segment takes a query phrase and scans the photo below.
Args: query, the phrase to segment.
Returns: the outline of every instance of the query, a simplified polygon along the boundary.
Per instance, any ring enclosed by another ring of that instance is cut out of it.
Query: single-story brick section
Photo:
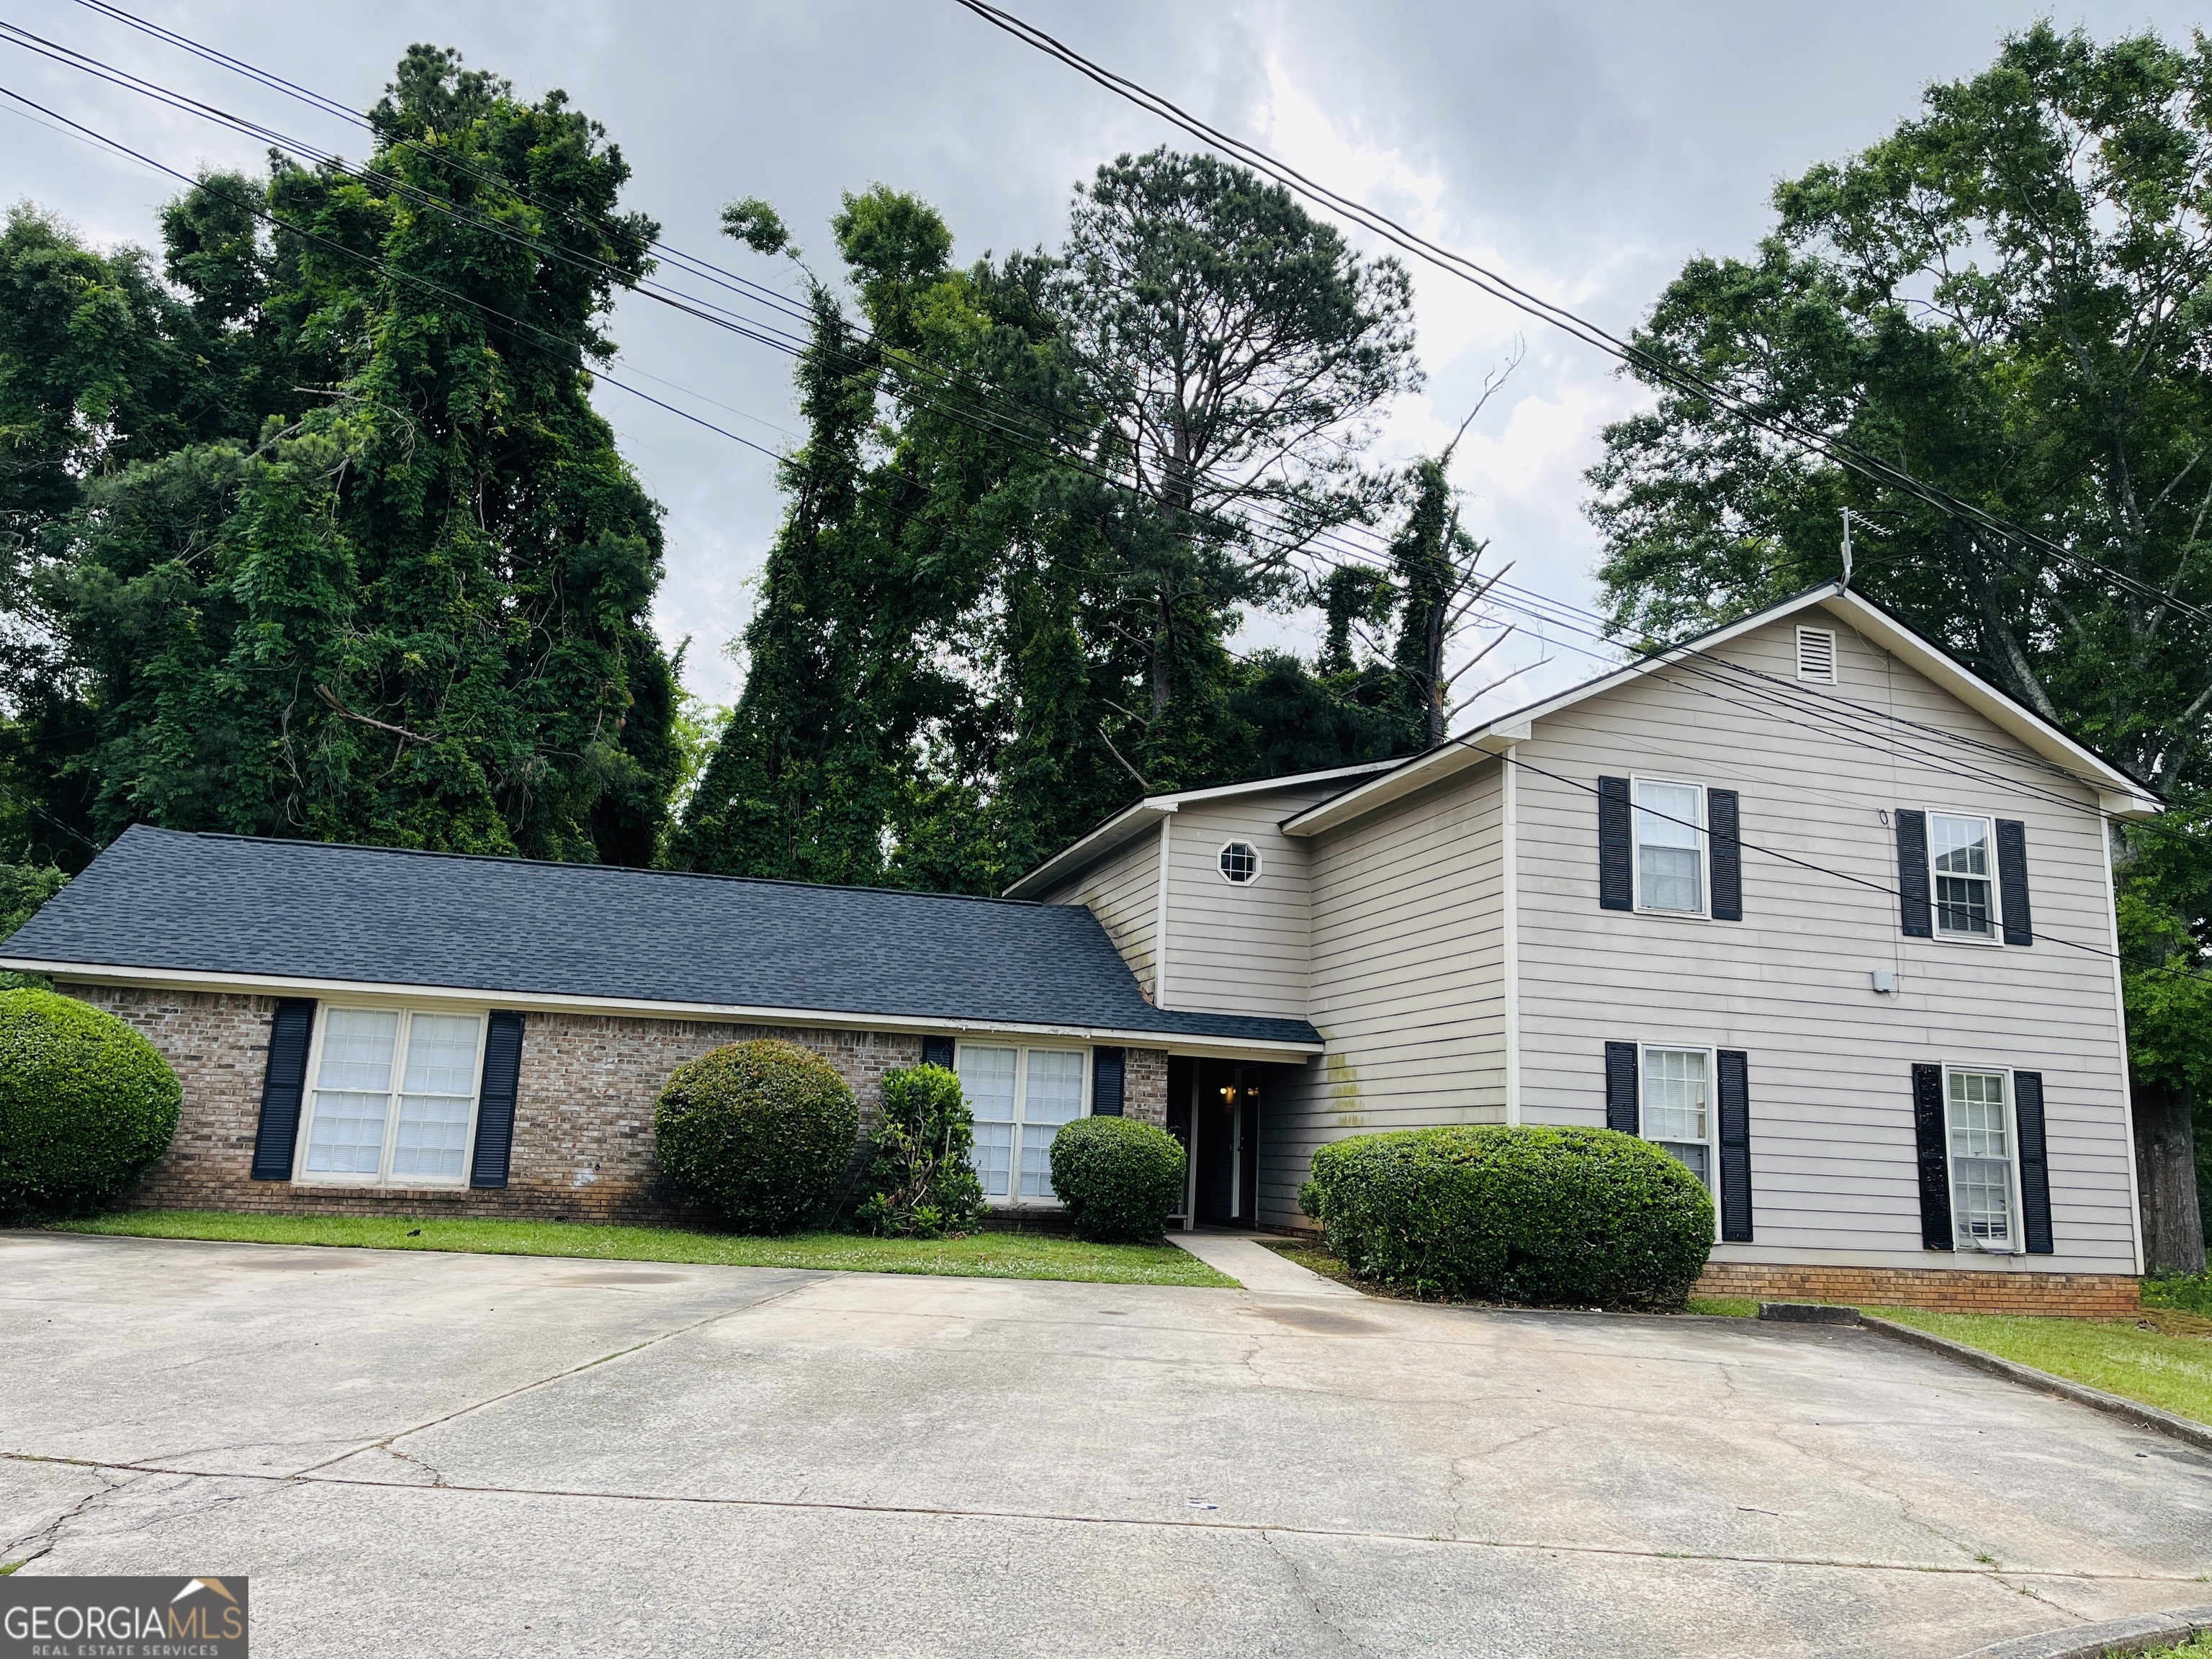
[[[819,1052],[851,1083],[868,1126],[885,1071],[932,1059],[960,1068],[976,1115],[979,1168],[993,1205],[1013,1211],[1053,1205],[1045,1153],[1058,1124],[1091,1112],[1165,1121],[1170,1054],[1269,1067],[1319,1053],[1320,1037],[1305,1020],[1160,1010],[1149,1002],[1092,913],[1082,907],[136,829],[125,833],[7,945],[8,960],[134,1024],[167,1056],[184,1083],[185,1108],[172,1147],[133,1194],[140,1205],[290,1212],[450,1213],[634,1221],[670,1218],[679,1207],[657,1181],[652,1146],[654,1102],[676,1066],[726,1042],[775,1036]]]

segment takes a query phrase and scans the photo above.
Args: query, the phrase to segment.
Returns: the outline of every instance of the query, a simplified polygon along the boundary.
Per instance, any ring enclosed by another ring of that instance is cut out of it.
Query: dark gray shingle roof
[[[1147,1003],[1096,917],[1080,907],[160,830],[131,828],[0,949],[56,970],[75,963],[459,988],[496,994],[575,995],[1268,1041],[1318,1042],[1305,1020],[1163,1011]]]

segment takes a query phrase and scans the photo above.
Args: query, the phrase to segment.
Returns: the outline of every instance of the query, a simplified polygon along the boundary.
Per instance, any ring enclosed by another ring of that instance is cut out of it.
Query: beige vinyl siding
[[[1502,948],[1501,763],[1492,763],[1310,841],[1313,912],[1310,1017],[1328,1043],[1328,1052],[1270,1095],[1261,1152],[1261,1219],[1279,1224],[1299,1221],[1295,1194],[1317,1146],[1355,1133],[1445,1123],[1504,1121],[1504,970]]]
[[[1188,803],[1171,819],[1169,890],[1169,957],[1165,1006],[1174,1009],[1293,1018],[1307,1015],[1310,945],[1310,842],[1284,836],[1277,825],[1343,787],[1340,782]],[[1231,884],[1219,873],[1218,854],[1230,842],[1246,842],[1261,856],[1261,875],[1249,884]]]
[[[1158,914],[1160,830],[1153,830],[1137,837],[1040,897],[1043,902],[1088,905],[1149,997],[1157,1001],[1155,978]]]
[[[2102,823],[2046,795],[2094,809],[2093,791],[2057,777],[1997,728],[1844,626],[1837,631],[1838,684],[1810,686],[1795,680],[1795,617],[1730,641],[1716,654],[1783,682],[1716,684],[1691,665],[1668,668],[1540,720],[1518,753],[1522,1099],[1527,1121],[1603,1122],[1602,1044],[1608,1040],[1741,1048],[1749,1054],[1755,1242],[1717,1248],[1717,1260],[1997,1267],[1997,1258],[1921,1249],[1909,1067],[1917,1061],[2006,1066],[2043,1073],[2056,1256],[2014,1259],[2018,1268],[2131,1272],[2135,1222],[2124,1101],[2124,1048],[2114,999]],[[1861,880],[1863,886],[1745,848],[1743,921],[1733,923],[1602,911],[1597,902],[1595,782],[1601,775],[1657,776],[1740,791],[1743,839]],[[1901,807],[2023,820],[2036,944],[2029,948],[1905,939],[1899,924],[1894,830],[1881,816]],[[1774,689],[1803,700],[1846,699],[1995,746],[1971,754],[1898,726],[1901,744],[1993,775],[1980,781],[1850,743],[1825,724],[1797,721],[1759,696]],[[1872,991],[1873,969],[1897,974],[1898,994]]]

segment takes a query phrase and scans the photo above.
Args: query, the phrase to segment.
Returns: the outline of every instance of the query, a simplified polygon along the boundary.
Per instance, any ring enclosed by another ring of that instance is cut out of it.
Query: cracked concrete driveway
[[[250,1574],[261,1651],[274,1654],[969,1654],[1954,1655],[2001,1637],[2204,1600],[2212,1557],[2212,1458],[1861,1332],[1709,1320],[1512,1314],[1240,1292],[275,1248],[0,1233],[0,1553],[27,1571]]]

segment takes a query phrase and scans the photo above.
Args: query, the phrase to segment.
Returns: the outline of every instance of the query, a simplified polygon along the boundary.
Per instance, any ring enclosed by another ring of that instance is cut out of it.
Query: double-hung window
[[[1985,817],[1932,813],[1928,819],[1936,931],[1940,937],[1988,940],[1994,939],[1996,908],[1994,901],[1991,821]]]
[[[1642,1135],[1684,1163],[1710,1188],[1711,1185],[1712,1108],[1712,1053],[1707,1049],[1645,1047],[1641,1049],[1638,1095]]]
[[[1698,785],[1638,778],[1633,781],[1636,904],[1642,910],[1701,915],[1706,911],[1704,872],[1705,791]]]
[[[298,1178],[362,1184],[458,1185],[465,1182],[479,1076],[483,1019],[477,1016],[392,1008],[325,1006],[309,1073],[308,1122],[301,1139]]]
[[[962,1043],[956,1058],[963,1091],[974,1118],[974,1164],[988,1200],[1006,1203],[1054,1199],[1049,1168],[1050,1143],[1060,1126],[1086,1113],[1087,1053],[1080,1050]]]
[[[2014,1249],[2014,1166],[2007,1073],[1947,1068],[1945,1074],[1946,1109],[1954,1222],[1960,1245],[2003,1252]]]

